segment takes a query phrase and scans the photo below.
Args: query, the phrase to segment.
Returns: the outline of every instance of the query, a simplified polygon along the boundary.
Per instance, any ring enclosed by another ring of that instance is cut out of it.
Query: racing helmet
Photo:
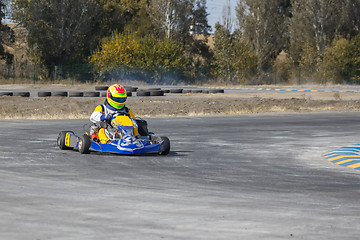
[[[113,84],[115,85],[110,86],[107,91],[107,100],[108,104],[116,109],[122,109],[125,105],[127,98],[127,94],[125,89],[122,85],[118,84]]]

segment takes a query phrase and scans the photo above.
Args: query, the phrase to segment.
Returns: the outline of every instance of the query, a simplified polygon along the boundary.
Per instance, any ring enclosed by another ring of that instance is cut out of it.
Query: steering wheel
[[[97,127],[102,128],[107,128],[108,127],[108,123],[104,121],[100,122],[98,122],[96,123]]]

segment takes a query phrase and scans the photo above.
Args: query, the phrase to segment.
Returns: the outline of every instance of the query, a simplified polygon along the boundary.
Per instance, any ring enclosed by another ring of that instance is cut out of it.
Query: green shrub
[[[336,83],[341,83],[345,80],[350,80],[352,73],[352,65],[353,67],[352,60],[353,62],[351,50],[352,49],[350,41],[343,38],[336,38],[332,43],[325,51],[324,58],[324,63],[326,71],[326,76],[331,79]]]
[[[149,76],[152,80],[157,81],[162,80],[162,77],[170,73],[175,74],[181,73],[188,64],[188,60],[184,56],[184,50],[169,39],[162,40],[149,36],[141,38],[133,33],[116,33],[113,37],[104,39],[96,51],[95,50],[89,58],[89,62],[94,65],[96,69],[99,69],[99,75],[103,78],[107,78],[117,76],[136,75],[146,79],[141,80],[146,80]]]

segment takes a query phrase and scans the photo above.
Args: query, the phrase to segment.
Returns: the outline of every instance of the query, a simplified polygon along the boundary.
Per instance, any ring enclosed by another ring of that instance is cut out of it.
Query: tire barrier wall
[[[100,97],[100,92],[83,92],[83,97]]]
[[[170,89],[170,93],[183,93],[183,89]]]
[[[48,97],[52,95],[52,93],[50,92],[38,92],[38,97]]]
[[[31,97],[29,96],[36,97],[106,97],[107,91],[108,86],[95,86],[95,91],[40,91],[36,92],[32,91],[32,93],[25,91],[0,91],[0,96],[12,96]],[[163,96],[166,94],[184,94],[201,93],[206,94],[213,93],[211,94],[220,93],[224,93],[224,89],[191,89],[173,88],[165,89],[159,88],[155,88],[139,89],[138,87],[124,86],[127,91],[127,97],[136,96],[142,97],[145,96]]]
[[[95,90],[98,91],[106,91],[108,88],[108,86],[95,86]]]
[[[140,90],[139,89],[136,93],[137,96],[150,96],[150,91]]]
[[[84,93],[83,92],[79,92],[69,91],[68,94],[69,97],[83,97],[84,95]]]
[[[0,92],[0,96],[13,96],[13,92]]]
[[[30,97],[30,92],[13,92],[13,96],[28,97]]]
[[[51,96],[68,97],[66,96],[68,96],[68,92],[66,91],[53,91]]]

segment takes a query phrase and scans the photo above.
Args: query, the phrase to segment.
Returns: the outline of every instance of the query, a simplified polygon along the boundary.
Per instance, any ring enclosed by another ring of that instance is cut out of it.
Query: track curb
[[[360,90],[336,90],[330,89],[332,90],[318,89],[299,89],[279,88],[258,88],[252,87],[254,88],[233,87],[229,87],[225,88],[221,87],[208,87],[208,89],[214,89],[233,90],[244,90],[261,91],[265,91],[284,92],[309,92],[336,93],[360,93]]]
[[[323,157],[327,160],[335,164],[353,169],[360,170],[360,144],[357,144],[352,146],[346,147],[341,147],[327,153],[323,154]]]

